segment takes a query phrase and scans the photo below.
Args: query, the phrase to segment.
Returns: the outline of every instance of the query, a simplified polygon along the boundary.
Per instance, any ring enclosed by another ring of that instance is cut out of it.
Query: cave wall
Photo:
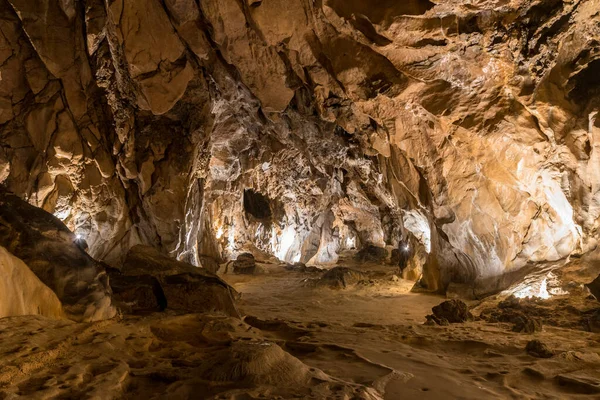
[[[451,281],[470,281],[502,274],[528,263],[560,259],[595,247],[600,213],[600,126],[598,93],[600,70],[600,4],[597,0],[427,1],[394,2],[275,0],[39,0],[0,0],[0,178],[11,191],[60,218],[89,244],[91,255],[116,265],[133,244],[149,244],[198,265],[202,256],[229,257],[246,250],[268,253],[290,262],[334,262],[341,250],[368,245],[395,245],[402,234],[420,248],[425,285],[436,290]],[[272,217],[267,221],[254,218],[244,210],[243,194],[249,188],[268,198]]]

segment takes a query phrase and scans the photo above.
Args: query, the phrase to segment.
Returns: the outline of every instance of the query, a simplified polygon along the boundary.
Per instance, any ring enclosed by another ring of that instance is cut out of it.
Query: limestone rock
[[[356,253],[356,259],[364,262],[384,262],[388,255],[387,249],[372,245],[368,245]]]
[[[233,273],[238,274],[254,274],[256,267],[256,262],[254,256],[250,253],[241,253],[233,263]]]
[[[134,299],[137,310],[168,308],[192,313],[197,312],[219,312],[233,316],[239,316],[234,299],[236,292],[227,284],[215,275],[205,269],[172,259],[162,254],[157,250],[151,247],[138,245],[129,250],[121,272],[113,271],[110,276],[118,282],[118,293],[122,301],[127,302],[129,298]]]
[[[600,277],[599,275],[596,279],[586,285],[586,286],[591,293],[596,299],[600,301]]]
[[[540,265],[589,251],[597,242],[600,213],[600,119],[598,115],[598,1],[415,1],[370,3],[334,1],[137,0],[87,1],[84,8],[71,1],[0,0],[0,180],[18,196],[51,212],[88,241],[90,254],[114,267],[120,265],[130,247],[139,244],[151,245],[199,266],[201,255],[230,259],[245,249],[266,253],[288,263],[328,264],[336,262],[343,251],[359,251],[368,245],[397,247],[399,239],[410,233],[414,252],[402,277],[419,281],[427,290],[443,293],[450,284],[470,285],[477,293],[503,290],[507,276],[532,264]],[[265,195],[273,212],[267,220],[252,219],[244,209],[243,198],[247,189]]]
[[[93,259],[75,243],[76,237],[60,220],[43,210],[30,205],[16,196],[0,190],[0,245],[24,262],[40,281],[54,292],[61,303],[67,317],[80,321],[93,321],[111,318],[117,313],[111,302],[111,291],[105,270],[102,265]],[[51,297],[48,305],[52,304]]]
[[[30,270],[28,266],[19,259],[10,254],[4,247],[0,247],[0,272],[3,278],[0,281],[0,293],[2,293],[2,301],[0,301],[0,318],[11,316],[24,315],[40,315],[59,319],[64,318],[64,314],[61,303],[54,292],[40,281],[38,277]]]
[[[532,340],[527,343],[525,351],[531,355],[538,358],[551,358],[555,353],[549,349],[547,345],[542,342],[538,340]]]
[[[445,301],[438,305],[432,308],[433,316],[428,316],[428,320],[432,319],[441,325],[448,323],[462,323],[471,320],[473,317],[469,311],[467,304],[460,300],[454,299]]]

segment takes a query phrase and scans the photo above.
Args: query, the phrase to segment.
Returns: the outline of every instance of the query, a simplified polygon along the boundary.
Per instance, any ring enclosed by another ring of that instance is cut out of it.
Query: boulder
[[[168,257],[152,247],[138,245],[129,250],[123,266],[121,270],[109,270],[111,281],[115,282],[115,298],[131,307],[131,311],[159,311],[166,308],[193,313],[208,312],[217,312],[232,316],[239,317],[239,313],[235,305],[234,299],[237,295],[234,289],[214,274],[204,269]]]
[[[233,273],[238,274],[254,274],[256,271],[256,261],[254,257],[251,253],[241,253],[233,263]]]
[[[432,308],[433,315],[427,316],[428,321],[433,321],[440,325],[445,325],[444,320],[448,323],[462,323],[473,319],[473,317],[469,311],[467,304],[460,300],[455,299],[445,301],[438,305]]]
[[[92,258],[76,243],[77,237],[57,218],[45,211],[29,204],[13,194],[0,190],[0,246],[5,247],[8,252],[22,260],[44,285],[51,289],[62,304],[66,317],[78,321],[93,321],[111,318],[116,315],[116,309],[112,304],[110,287],[104,266]]]

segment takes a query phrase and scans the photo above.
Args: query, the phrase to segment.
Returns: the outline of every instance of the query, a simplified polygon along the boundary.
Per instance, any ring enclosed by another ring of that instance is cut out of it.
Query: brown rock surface
[[[383,2],[339,1],[192,1],[188,0],[88,2],[0,0],[0,179],[11,191],[57,216],[90,244],[90,255],[117,267],[134,244],[152,245],[198,266],[203,256],[232,258],[252,248],[288,262],[335,263],[342,251],[371,245],[396,247],[400,237],[410,236],[414,252],[406,275],[430,290],[443,292],[450,282],[500,288],[498,277],[519,270],[529,263],[553,262],[595,247],[600,215],[598,85],[600,58],[598,0],[430,1]],[[242,199],[247,188],[267,197],[272,215],[262,221],[248,217]]]
[[[9,289],[14,295],[11,301],[19,302],[18,298],[21,291],[26,298],[22,300],[23,304],[30,304],[27,308],[34,307],[35,302],[47,304],[39,304],[39,314],[56,317],[62,314],[55,302],[60,301],[67,317],[79,321],[91,321],[107,319],[117,315],[111,300],[111,290],[104,267],[92,258],[76,244],[76,236],[68,230],[59,219],[46,212],[27,203],[14,195],[0,191],[0,245],[7,250],[4,260],[11,260],[5,265],[8,286],[15,285]],[[28,270],[23,271],[25,263]],[[32,272],[39,281],[33,278]],[[17,280],[23,280],[21,285]]]
[[[138,245],[130,249],[120,273],[115,271],[111,273],[111,281],[115,280],[121,290],[117,294],[121,296],[121,301],[128,302],[135,301],[134,310],[152,310],[168,308],[190,313],[205,312],[218,312],[237,317],[239,313],[235,305],[234,298],[237,294],[229,285],[212,273],[202,268],[172,259],[162,254],[157,250],[147,246]]]

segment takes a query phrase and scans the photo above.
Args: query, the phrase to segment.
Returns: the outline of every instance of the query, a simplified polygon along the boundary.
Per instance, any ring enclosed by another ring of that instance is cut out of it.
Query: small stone
[[[467,304],[462,301],[457,299],[448,300],[432,308],[433,315],[440,320],[444,319],[451,323],[462,323],[472,319],[473,318],[471,314],[468,310]]]
[[[525,349],[527,353],[534,357],[541,358],[551,358],[555,353],[549,349],[547,345],[540,341],[536,339],[528,342]]]

